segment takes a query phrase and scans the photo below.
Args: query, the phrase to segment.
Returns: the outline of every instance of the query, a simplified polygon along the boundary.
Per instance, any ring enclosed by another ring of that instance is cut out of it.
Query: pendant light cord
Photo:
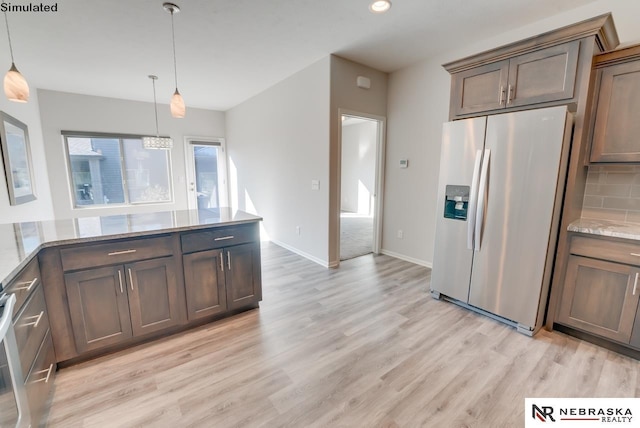
[[[4,15],[6,27],[8,38],[9,45],[12,62],[12,65],[14,62],[14,58],[11,41],[9,29],[7,14],[8,13],[4,12]],[[175,60],[175,42],[174,44],[174,62]]]
[[[155,117],[156,131],[156,135],[159,139],[159,134],[158,117],[157,102],[156,98],[155,81],[157,79],[150,76],[151,80],[152,80],[154,97],[154,107]]]
[[[171,13],[172,35],[173,50],[174,68],[174,73],[175,85],[177,91],[177,73],[176,52],[175,41],[174,20],[174,12],[172,8]],[[6,17],[6,12],[5,14],[5,19]]]

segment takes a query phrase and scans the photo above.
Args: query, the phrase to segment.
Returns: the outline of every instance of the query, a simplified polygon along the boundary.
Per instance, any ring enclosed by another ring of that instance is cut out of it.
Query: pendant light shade
[[[12,101],[26,103],[29,98],[29,87],[27,81],[17,69],[13,62],[10,69],[6,74],[4,78],[4,90],[7,98]]]
[[[175,118],[185,118],[186,109],[184,101],[182,97],[177,88],[176,89],[171,99],[170,107],[171,115]]]
[[[171,115],[175,118],[184,118],[186,113],[186,109],[184,101],[178,89],[177,78],[177,65],[176,56],[175,37],[174,22],[173,18],[174,14],[180,12],[180,8],[175,4],[167,2],[168,3],[163,3],[163,8],[171,14],[172,41],[173,51],[174,69],[175,87],[175,91],[172,97],[170,105]]]
[[[29,87],[27,82],[23,75],[18,70],[15,65],[8,23],[6,11],[4,14],[9,46],[12,62],[11,67],[4,77],[4,90],[7,98],[12,101],[26,103],[29,98]]]
[[[168,150],[173,147],[173,140],[168,137],[159,137],[158,125],[157,104],[155,86],[155,82],[159,77],[152,75],[147,76],[152,80],[154,99],[154,108],[155,118],[156,132],[156,136],[147,136],[142,138],[142,144],[145,149],[159,149]]]

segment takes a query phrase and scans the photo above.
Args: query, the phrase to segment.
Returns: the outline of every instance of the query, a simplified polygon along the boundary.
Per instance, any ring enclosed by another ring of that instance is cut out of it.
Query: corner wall
[[[330,59],[326,57],[226,112],[227,143],[229,167],[230,196],[231,206],[263,216],[263,229],[271,240],[325,266],[328,264],[329,130]],[[319,190],[312,190],[311,180],[319,180]]]
[[[30,143],[30,148],[35,186],[36,200],[15,206],[10,206],[8,190],[3,165],[0,161],[0,224],[30,221],[49,220],[54,219],[54,213],[50,191],[47,159],[40,117],[38,93],[35,89],[31,87],[30,100],[26,103],[19,103],[8,101],[3,93],[0,97],[0,110],[19,120],[27,125]]]

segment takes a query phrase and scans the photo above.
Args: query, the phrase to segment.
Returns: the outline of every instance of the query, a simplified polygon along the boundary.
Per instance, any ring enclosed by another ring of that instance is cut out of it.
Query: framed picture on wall
[[[0,146],[2,153],[3,164],[8,190],[10,205],[16,205],[36,200],[33,172],[29,142],[28,129],[26,125],[13,117],[3,112],[0,112]]]

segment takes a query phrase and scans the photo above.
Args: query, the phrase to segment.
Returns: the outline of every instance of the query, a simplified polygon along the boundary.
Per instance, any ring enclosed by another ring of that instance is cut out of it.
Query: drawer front
[[[21,363],[22,373],[26,376],[35,358],[36,354],[49,327],[49,322],[46,310],[44,294],[42,287],[37,287],[27,302],[23,310],[13,324]]]
[[[630,243],[609,241],[604,239],[597,239],[581,236],[575,236],[572,238],[570,250],[572,254],[585,256],[593,258],[640,266],[640,245]]]
[[[257,224],[248,224],[229,227],[224,227],[181,234],[182,253],[189,253],[193,252],[219,248],[257,241],[259,240],[259,236]]]
[[[47,333],[38,352],[36,359],[25,382],[25,387],[29,404],[31,423],[33,427],[43,426],[45,422],[45,417],[48,412],[48,402],[53,386],[56,368],[55,354],[50,333]]]
[[[172,255],[172,239],[169,235],[164,237],[130,240],[125,240],[103,244],[85,245],[64,249],[60,251],[63,269],[65,271],[75,270],[124,263],[141,260]]]
[[[29,296],[38,286],[40,284],[41,278],[38,261],[37,257],[31,261],[9,285],[6,291],[9,293],[13,293],[16,297],[16,303],[13,312],[13,318],[17,314]]]

